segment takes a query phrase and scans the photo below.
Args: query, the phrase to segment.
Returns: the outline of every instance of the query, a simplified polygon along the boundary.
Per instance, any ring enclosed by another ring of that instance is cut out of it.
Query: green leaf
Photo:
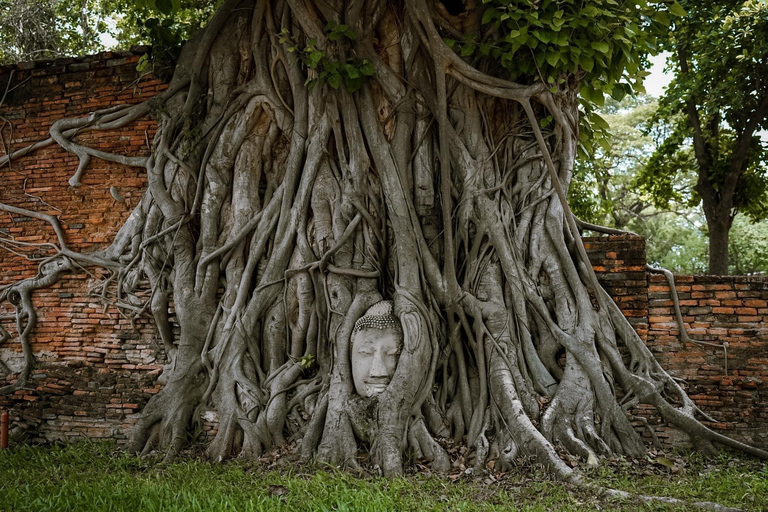
[[[344,67],[344,70],[346,74],[349,78],[358,78],[361,76],[360,72],[354,65],[350,64],[346,64]]]
[[[345,77],[344,82],[345,82],[345,86],[348,92],[353,93],[360,89],[364,85],[365,81],[364,77],[356,78],[351,78]]]
[[[473,54],[476,48],[477,47],[473,44],[466,44],[462,46],[460,54],[464,57],[469,56]]]
[[[323,70],[329,73],[338,73],[339,68],[340,64],[337,62],[326,59],[323,63]]]
[[[606,130],[610,130],[610,125],[604,118],[594,112],[590,117],[591,123],[601,129]]]
[[[323,57],[325,53],[318,51],[313,51],[309,53],[307,65],[312,69],[316,69],[317,66]]]
[[[332,74],[328,75],[327,80],[328,84],[334,89],[338,89],[341,83],[341,78],[339,74]]]
[[[685,9],[676,1],[675,1],[668,8],[670,13],[676,16],[677,16],[681,17],[686,15],[687,13]]]
[[[140,72],[143,72],[149,69],[151,63],[148,55],[147,54],[143,54],[139,59],[137,63],[136,70]]]
[[[343,25],[343,32],[345,36],[349,39],[353,41],[357,40],[357,35],[355,31],[350,27],[346,25]]]
[[[649,459],[654,463],[669,468],[674,468],[675,466],[674,462],[669,459],[665,457],[658,457],[654,459]]]
[[[671,21],[670,14],[666,11],[657,11],[653,17],[656,21],[667,27],[670,25]]]
[[[374,64],[370,61],[368,60],[364,60],[361,66],[358,68],[360,72],[361,73],[366,76],[373,76],[375,73],[375,68]]]
[[[538,30],[533,32],[534,36],[538,38],[541,42],[546,43],[550,43],[553,39],[553,34],[547,31],[544,30],[540,31]]]
[[[170,15],[173,11],[173,4],[171,0],[155,0],[155,8],[162,13],[166,15]]]
[[[585,101],[589,103],[595,104],[601,106],[604,104],[604,96],[602,90],[597,90],[589,84],[583,84],[580,89],[580,94]]]
[[[608,54],[610,51],[610,46],[608,43],[601,41],[595,41],[597,42],[592,42],[590,46],[594,49],[604,54]]]
[[[556,53],[548,53],[546,56],[546,60],[552,67],[556,66],[560,59],[560,53],[558,52]]]
[[[490,8],[486,8],[486,10],[484,11],[481,23],[486,24],[490,22],[497,16],[498,12],[496,9]]]

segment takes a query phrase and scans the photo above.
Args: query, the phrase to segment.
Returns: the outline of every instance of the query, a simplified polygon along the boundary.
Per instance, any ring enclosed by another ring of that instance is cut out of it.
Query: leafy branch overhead
[[[599,0],[587,2],[572,0],[484,0],[481,32],[466,36],[461,40],[445,39],[463,57],[478,56],[504,68],[512,79],[526,83],[543,81],[555,89],[571,78],[579,80],[582,114],[580,121],[579,151],[581,157],[590,157],[598,147],[607,148],[608,125],[594,110],[603,105],[605,94],[620,102],[626,95],[646,92],[641,82],[647,75],[647,55],[658,53],[660,40],[666,36],[673,19],[686,13],[677,1],[647,2],[643,0]]]

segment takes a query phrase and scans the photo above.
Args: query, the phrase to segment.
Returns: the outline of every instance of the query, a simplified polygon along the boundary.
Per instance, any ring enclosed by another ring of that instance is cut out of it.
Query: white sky
[[[648,94],[658,98],[662,96],[666,87],[671,82],[673,75],[664,73],[664,66],[666,59],[669,55],[668,51],[663,53],[649,58],[652,66],[649,70],[651,74],[645,78],[644,84]]]
[[[107,32],[104,32],[99,35],[100,43],[107,49],[112,49],[116,46],[118,42],[112,35]],[[110,30],[114,30],[116,27],[116,20],[113,18],[107,18],[106,22]]]

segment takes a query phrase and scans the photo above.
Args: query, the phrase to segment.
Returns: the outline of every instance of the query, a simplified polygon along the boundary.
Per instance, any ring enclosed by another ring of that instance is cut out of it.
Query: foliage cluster
[[[667,179],[647,182],[649,160],[653,158],[659,145],[665,140],[669,127],[657,122],[659,103],[655,98],[641,95],[636,97],[626,97],[620,103],[609,98],[599,112],[610,126],[606,147],[599,148],[591,158],[577,160],[569,194],[569,202],[574,213],[580,218],[595,224],[633,231],[646,238],[648,262],[680,273],[699,274],[707,272],[708,246],[706,221],[700,205],[700,199],[694,188],[698,177],[695,167],[681,164]],[[744,216],[736,216],[731,232],[730,259],[730,273],[736,275],[768,273],[768,221],[757,222]]]
[[[686,12],[677,1],[617,0],[592,0],[585,2],[573,0],[483,0],[486,5],[482,20],[485,33],[478,41],[466,40],[461,43],[460,54],[467,56],[477,51],[484,56],[490,56],[504,67],[512,80],[524,82],[542,81],[555,88],[575,77],[579,82],[583,114],[580,122],[579,149],[581,158],[590,157],[600,146],[605,147],[608,125],[594,110],[603,105],[606,95],[620,102],[626,95],[645,92],[641,81],[647,74],[647,55],[657,53],[661,39],[666,36],[672,19]]]
[[[675,76],[661,101],[655,120],[657,125],[666,125],[664,136],[640,177],[639,184],[653,197],[656,207],[663,208],[671,201],[680,201],[674,185],[678,182],[680,169],[694,169],[718,195],[729,179],[738,178],[733,205],[733,214],[743,212],[753,220],[768,218],[768,169],[765,164],[768,154],[758,132],[768,129],[768,57],[768,3],[758,0],[713,1],[684,2],[689,15],[676,21],[673,30],[662,46],[670,52],[669,69]],[[690,200],[697,204],[700,199],[697,191]]]
[[[152,57],[142,61],[145,69],[152,63],[156,71],[172,67],[178,57],[182,43],[206,23],[222,0],[0,0],[0,63],[5,63],[90,54],[104,49],[104,36],[113,38],[122,49],[138,44],[150,44],[153,49]]]
[[[100,35],[108,31],[107,19],[111,0],[0,0],[0,64],[55,58],[63,56],[93,53],[101,48]]]
[[[325,50],[318,48],[318,41],[313,38],[308,41],[306,47],[301,48],[299,44],[292,41],[289,31],[285,27],[280,34],[280,43],[291,43],[288,52],[296,54],[303,64],[315,73],[309,73],[306,83],[309,87],[328,85],[334,89],[338,89],[343,84],[348,92],[352,93],[360,89],[365,82],[366,78],[374,75],[375,71],[373,63],[369,60],[349,57],[342,61],[335,59]],[[341,43],[354,42],[357,38],[355,31],[346,24],[339,24],[331,20],[325,27],[325,31],[331,43]]]

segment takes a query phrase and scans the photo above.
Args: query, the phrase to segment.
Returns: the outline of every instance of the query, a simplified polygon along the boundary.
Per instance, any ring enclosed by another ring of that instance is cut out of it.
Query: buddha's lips
[[[379,379],[375,380],[366,380],[364,381],[367,386],[372,389],[379,389],[383,390],[387,387],[389,383],[389,379],[385,380]]]

